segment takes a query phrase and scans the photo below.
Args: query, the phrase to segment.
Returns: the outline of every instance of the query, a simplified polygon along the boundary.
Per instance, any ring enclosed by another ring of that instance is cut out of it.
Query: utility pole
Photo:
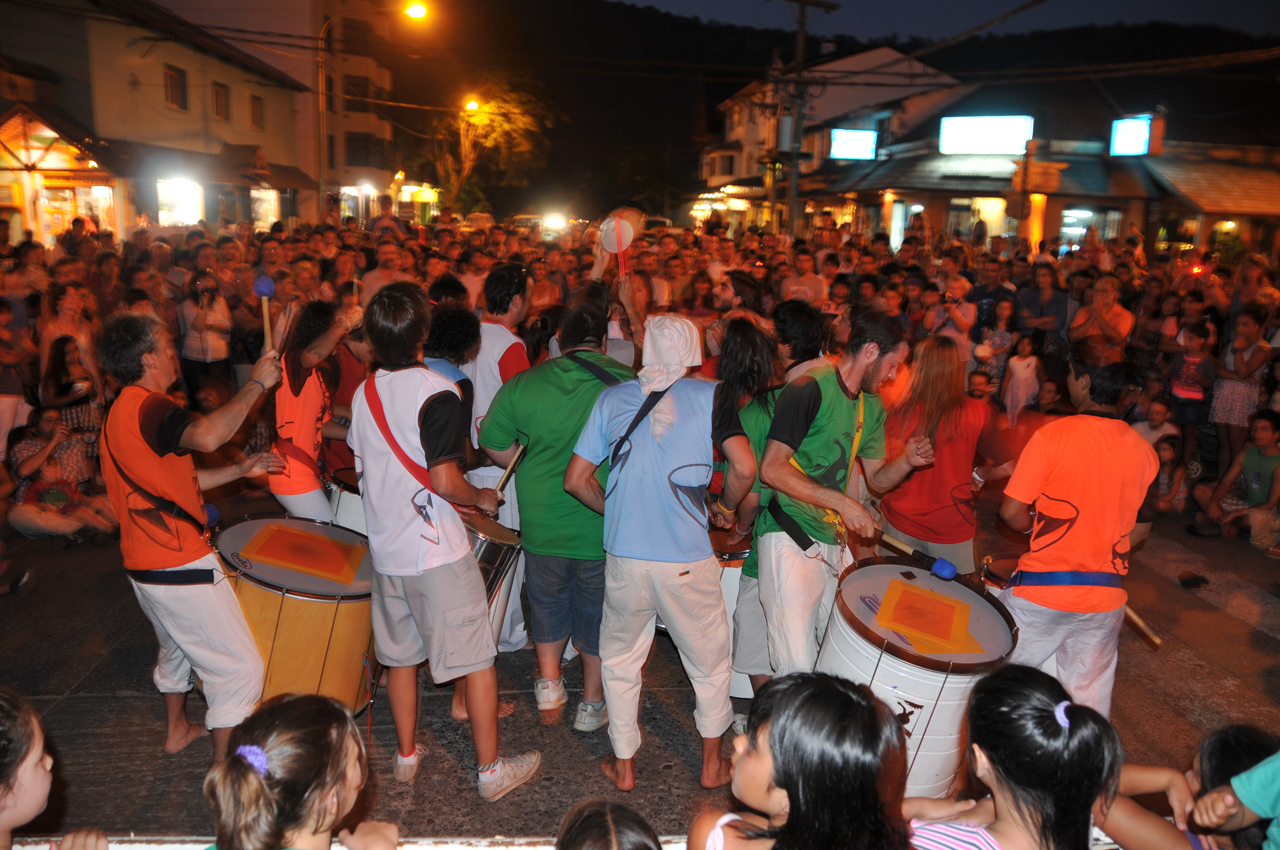
[[[795,12],[797,19],[796,48],[792,71],[796,78],[791,85],[791,129],[789,187],[789,230],[794,239],[799,233],[799,210],[798,183],[800,155],[803,136],[803,121],[808,98],[808,81],[803,78],[805,49],[807,36],[806,29],[809,6],[829,13],[838,10],[840,4],[826,0],[784,0],[795,5]]]

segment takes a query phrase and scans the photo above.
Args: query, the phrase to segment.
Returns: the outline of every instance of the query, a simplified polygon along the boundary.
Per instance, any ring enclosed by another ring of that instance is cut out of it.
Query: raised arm
[[[221,447],[234,435],[259,399],[280,381],[281,367],[276,351],[272,350],[263,354],[254,367],[250,379],[232,399],[212,413],[196,418],[185,430],[180,441],[180,447],[200,452],[211,452]]]

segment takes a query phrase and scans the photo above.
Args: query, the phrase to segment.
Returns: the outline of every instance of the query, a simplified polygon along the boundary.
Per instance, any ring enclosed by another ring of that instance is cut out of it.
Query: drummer
[[[594,731],[608,722],[600,673],[599,634],[604,591],[603,517],[564,491],[564,471],[573,453],[573,448],[597,398],[606,388],[634,378],[632,370],[605,355],[609,316],[597,305],[586,301],[566,317],[558,339],[565,354],[512,377],[496,394],[479,431],[480,444],[496,465],[507,466],[522,442],[526,449],[516,481],[520,507],[521,540],[526,560],[526,581],[539,674],[535,682],[535,696],[539,710],[557,710],[567,701],[561,675],[561,659],[571,635],[583,662],[584,692],[573,723],[578,731]]]
[[[838,576],[851,561],[844,539],[845,529],[867,539],[875,534],[875,520],[854,495],[846,494],[856,458],[860,458],[868,484],[879,493],[893,489],[914,469],[933,462],[933,446],[927,436],[913,436],[905,441],[903,454],[890,464],[885,462],[884,407],[877,393],[882,382],[893,378],[909,349],[882,313],[868,309],[858,316],[839,364],[822,363],[789,383],[778,397],[760,469],[761,482],[777,491],[767,511],[758,518],[760,596],[767,622],[770,659],[777,676],[813,670],[835,594]]]
[[[348,318],[339,314],[332,302],[314,301],[304,307],[286,339],[282,356],[283,378],[276,398],[277,453],[285,459],[285,470],[269,478],[270,490],[291,516],[328,522],[334,521],[334,513],[324,489],[318,464],[323,438],[345,439],[346,427],[332,418],[350,419],[350,408],[333,406],[331,399],[340,387],[339,361],[333,356],[343,337],[351,328]]]
[[[1124,423],[1114,408],[1126,383],[1122,364],[1094,366],[1102,337],[1088,337],[1074,344],[1066,383],[1078,413],[1046,424],[1030,439],[1006,488],[1000,515],[1013,530],[1031,533],[1031,550],[1020,558],[1018,568],[999,597],[1019,625],[1018,643],[1008,662],[1038,667],[1055,656],[1058,678],[1075,701],[1108,716],[1118,657],[1118,642],[1127,596],[1122,585],[1129,566],[1130,534],[1136,521],[1148,522],[1157,515],[1159,462],[1154,448]]]
[[[491,516],[497,512],[499,491],[474,488],[464,477],[457,462],[465,456],[461,398],[454,384],[423,367],[420,357],[430,324],[428,299],[420,285],[395,282],[384,287],[369,301],[365,314],[366,333],[383,365],[356,393],[348,439],[355,455],[374,568],[372,617],[377,660],[389,668],[388,691],[398,743],[392,774],[400,782],[412,782],[427,746],[417,743],[418,666],[429,659],[432,678],[438,684],[465,677],[465,701],[478,762],[479,794],[486,801],[497,800],[535,775],[542,756],[536,751],[515,757],[499,758],[496,655],[483,580],[455,505],[474,507]]]
[[[205,535],[206,509],[201,492],[246,477],[281,471],[284,462],[274,454],[254,454],[228,467],[196,470],[189,452],[213,452],[230,440],[261,397],[280,380],[281,371],[275,351],[267,351],[254,366],[250,379],[228,403],[204,417],[179,408],[165,393],[180,376],[174,343],[158,318],[142,313],[122,313],[107,319],[97,346],[102,369],[122,386],[102,431],[103,475],[111,502],[119,508],[123,562],[142,610],[155,629],[160,651],[152,679],[164,695],[167,719],[166,752],[176,753],[207,732],[189,723],[184,709],[193,671],[200,677],[208,705],[204,725],[212,732],[215,762],[225,757],[231,730],[253,712],[262,692],[264,669],[262,659],[233,589]]]

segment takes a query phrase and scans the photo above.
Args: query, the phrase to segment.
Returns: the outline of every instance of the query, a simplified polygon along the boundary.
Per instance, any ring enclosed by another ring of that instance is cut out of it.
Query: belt
[[[144,584],[176,586],[184,586],[213,584],[215,580],[214,569],[164,570],[126,570],[126,573],[133,581]]]
[[[1122,588],[1123,576],[1113,573],[1078,571],[1059,571],[1033,572],[1018,570],[1009,579],[1006,587],[1073,586],[1088,586]]]

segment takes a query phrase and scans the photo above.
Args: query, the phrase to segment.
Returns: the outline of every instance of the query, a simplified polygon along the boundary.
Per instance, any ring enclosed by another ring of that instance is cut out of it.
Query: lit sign
[[[1139,156],[1148,154],[1150,142],[1152,114],[1147,114],[1113,121],[1110,143],[1110,156]]]
[[[1027,142],[1033,138],[1033,118],[1029,116],[978,116],[974,117],[945,117],[941,119],[939,142],[939,152],[943,154],[981,154],[1022,155],[1025,151]]]
[[[841,129],[831,129],[830,158],[846,160],[872,160],[876,158],[877,131],[871,130]]]

